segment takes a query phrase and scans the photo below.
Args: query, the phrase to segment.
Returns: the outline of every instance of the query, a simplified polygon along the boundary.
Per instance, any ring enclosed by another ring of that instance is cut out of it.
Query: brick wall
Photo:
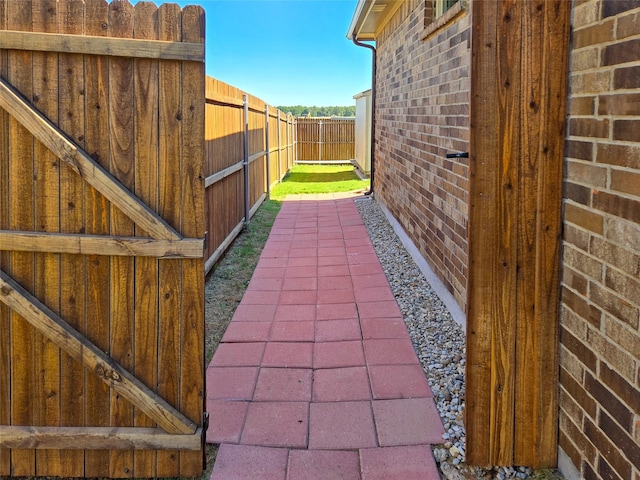
[[[468,159],[445,159],[445,153],[468,151],[469,129],[469,71],[470,65],[469,12],[463,11],[452,19],[433,31],[425,42],[425,25],[430,23],[431,8],[426,12],[424,0],[406,0],[377,38],[376,158],[375,190],[377,197],[389,209],[464,311],[466,305],[468,194]]]
[[[584,479],[640,480],[640,279],[640,5],[639,1],[611,0],[573,1],[573,42],[570,60],[570,93],[565,172],[564,231],[561,326],[560,447]]]

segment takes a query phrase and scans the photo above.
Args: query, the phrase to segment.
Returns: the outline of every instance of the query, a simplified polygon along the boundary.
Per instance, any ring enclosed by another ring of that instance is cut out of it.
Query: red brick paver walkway
[[[359,214],[352,199],[284,202],[247,290],[207,370],[207,410],[211,413],[207,441],[221,444],[211,479],[216,480],[323,480],[374,480],[435,480],[440,478],[429,445],[442,442],[443,427],[399,310]]]

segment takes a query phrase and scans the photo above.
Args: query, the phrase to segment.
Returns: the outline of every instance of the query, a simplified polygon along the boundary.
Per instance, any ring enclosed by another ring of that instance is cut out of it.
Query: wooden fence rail
[[[320,163],[351,162],[355,157],[355,118],[314,117],[310,118],[298,117],[296,121],[297,162],[303,163],[308,162]]]

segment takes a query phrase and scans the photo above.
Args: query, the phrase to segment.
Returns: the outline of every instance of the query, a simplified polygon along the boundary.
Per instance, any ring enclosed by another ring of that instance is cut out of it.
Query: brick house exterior
[[[571,7],[571,37],[564,170],[560,315],[559,436],[559,466],[567,478],[640,480],[640,3],[636,0],[574,0]],[[397,221],[437,277],[463,310],[467,308],[469,191],[471,181],[468,159],[445,159],[445,153],[469,151],[469,114],[472,82],[470,30],[473,1],[459,2],[441,17],[434,20],[434,0],[404,0],[387,12],[379,13],[375,33],[363,34],[361,40],[376,40],[377,53],[375,195]]]
[[[564,471],[574,468],[586,479],[601,478],[640,480],[640,338],[639,323],[640,301],[640,2],[613,0],[574,1],[572,15],[573,41],[570,56],[568,127],[565,152],[564,233],[562,272],[560,405],[560,461]]]
[[[382,159],[376,164],[377,197],[401,224],[408,235],[459,305],[464,310],[466,300],[468,199],[469,179],[468,159],[446,159],[445,153],[469,151],[469,72],[470,68],[469,15],[463,15],[423,40],[425,20],[430,14],[424,0],[407,0],[395,13],[377,38],[376,157]]]

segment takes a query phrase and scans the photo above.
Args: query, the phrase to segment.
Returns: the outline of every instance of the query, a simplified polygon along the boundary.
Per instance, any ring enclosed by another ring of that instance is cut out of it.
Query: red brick
[[[640,200],[636,200],[618,196],[605,192],[599,192],[593,199],[593,204],[594,208],[619,217],[635,223],[640,224]]]
[[[588,281],[586,277],[578,272],[565,265],[562,270],[562,282],[568,287],[576,291],[579,295],[586,296],[587,294]]]
[[[592,94],[610,90],[610,83],[611,77],[609,72],[605,71],[599,71],[595,72],[581,72],[574,74],[570,77],[570,90],[572,95]]]
[[[622,477],[618,476],[611,467],[601,455],[598,459],[598,474],[603,478],[614,480],[624,480],[624,478],[630,478],[626,474]],[[628,473],[629,476],[632,472],[628,463],[625,465],[625,469]]]
[[[589,396],[581,385],[567,373],[565,369],[561,367],[560,372],[560,386],[565,389],[569,396],[570,396],[582,407],[586,414],[592,418],[596,418],[596,402]]]
[[[592,45],[605,43],[613,40],[613,32],[614,22],[610,20],[600,24],[594,25],[574,31],[573,34],[573,48],[578,49]]]
[[[573,136],[600,138],[608,138],[609,134],[609,120],[605,119],[585,118],[569,118],[569,134]]]
[[[640,120],[615,120],[613,126],[613,139],[618,140],[632,142],[640,142]]]
[[[617,217],[610,217],[606,221],[606,241],[626,246],[640,244],[640,229],[638,229],[637,225],[626,221]],[[631,263],[630,265],[623,267],[616,265],[616,267],[625,272],[633,274],[635,263]],[[632,297],[627,296],[630,300]]]
[[[598,115],[613,115],[617,116],[624,115],[640,115],[640,93],[621,93],[613,95],[601,95],[599,98]],[[614,124],[614,133],[615,131],[615,122]]]
[[[607,66],[637,61],[640,56],[640,39],[634,39],[606,46],[604,49],[602,56],[602,62],[603,66]]]
[[[580,362],[592,371],[596,371],[597,359],[588,346],[587,346],[565,329],[561,327],[560,332],[560,343],[564,346],[576,356]]]
[[[640,173],[611,169],[611,180],[610,189],[616,191],[629,194],[640,197]]]
[[[633,427],[633,413],[622,402],[588,372],[585,373],[585,388],[594,398],[599,405],[603,408],[625,429],[630,433]]]
[[[600,378],[605,385],[606,385],[622,399],[637,415],[640,415],[640,392],[638,388],[634,387],[615,371],[616,370],[610,368],[606,362],[600,362]]]
[[[598,259],[586,254],[582,251],[566,246],[563,251],[563,260],[565,264],[585,274],[585,276],[601,281],[603,277],[603,265]]]
[[[595,97],[591,96],[585,97],[576,97],[574,96],[569,99],[568,111],[570,115],[593,115],[595,112]]]
[[[604,233],[604,222],[603,216],[591,210],[586,209],[576,205],[566,203],[564,207],[564,215],[565,221],[573,223],[585,229],[601,235]]]
[[[640,469],[640,446],[618,425],[605,413],[601,411],[598,424],[602,431],[616,446],[621,449],[623,453],[636,469]]]
[[[566,181],[573,181],[579,183],[583,183],[595,187],[605,188],[607,181],[607,169],[603,166],[592,163],[576,162],[569,160],[566,164],[567,166]]]
[[[631,67],[618,68],[614,70],[614,82],[613,89],[627,89],[640,88],[640,66],[633,66]]]
[[[602,11],[602,18],[605,18],[621,14],[638,7],[637,0],[603,0]]]
[[[574,183],[565,178],[565,180],[563,183],[563,199],[572,201],[579,204],[584,205],[589,205],[591,200],[591,193],[592,189],[588,186],[581,185],[577,183]]]
[[[638,339],[637,327],[630,329],[625,325],[624,325],[617,319],[608,316],[605,320],[605,330],[606,336],[610,339],[617,345],[636,358],[640,358],[640,342]],[[637,324],[637,319],[635,323]]]
[[[577,249],[585,252],[589,250],[590,235],[589,232],[567,223],[564,223],[564,239],[566,243]]]
[[[592,329],[588,329],[587,334],[587,341],[594,351],[613,367],[617,370],[619,374],[631,380],[636,375],[635,368],[635,361],[629,354],[620,348],[614,343],[604,336],[598,331]]]
[[[631,275],[640,276],[640,254],[635,253],[620,246],[613,244],[609,241],[595,237],[593,237],[590,241],[589,253],[597,258]]]
[[[565,154],[567,157],[581,160],[585,160],[592,161],[594,143],[590,142],[571,139],[565,141],[566,146],[566,150]]]

